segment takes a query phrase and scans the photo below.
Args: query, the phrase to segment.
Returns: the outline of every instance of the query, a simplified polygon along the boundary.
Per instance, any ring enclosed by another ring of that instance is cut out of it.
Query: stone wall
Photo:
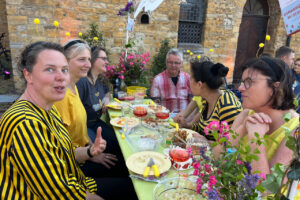
[[[4,31],[6,33],[5,37],[2,41],[2,43],[4,46],[4,47],[8,48],[9,44],[8,33],[7,17],[6,8],[6,1],[4,0],[0,0],[0,33],[1,35]]]
[[[271,36],[271,40],[265,43],[265,47],[264,52],[270,53],[274,56],[276,49],[277,49],[282,46],[286,45],[286,43],[287,37],[283,19],[281,15],[281,11],[278,0],[268,0],[269,8],[270,12],[270,16],[269,20],[267,33]],[[296,33],[291,36],[290,46],[295,52],[295,58],[300,57],[300,45],[299,47],[300,41],[300,32]]]
[[[238,39],[239,32],[239,28],[241,21],[243,9],[246,0],[234,0],[229,2],[221,0],[209,0],[207,6],[207,11],[204,30],[204,44],[203,42],[204,49],[204,53],[210,57],[211,57],[214,62],[220,62],[226,64],[230,69],[228,76],[232,76]],[[212,53],[208,50],[212,48],[214,50]]]
[[[40,40],[55,41],[62,44],[69,39],[77,37],[79,32],[83,32],[87,30],[91,22],[96,22],[104,33],[104,36],[107,41],[105,46],[110,50],[111,56],[112,64],[118,63],[119,54],[122,48],[125,44],[127,17],[123,16],[121,17],[117,16],[118,10],[125,7],[127,0],[52,0],[45,1],[43,0],[6,0],[6,6],[8,22],[8,26],[10,41],[10,47],[12,51],[13,59],[13,71],[16,89],[21,91],[24,86],[16,65],[17,56],[24,47],[26,45],[32,42]],[[149,51],[151,56],[158,51],[161,41],[166,38],[170,39],[173,46],[177,46],[177,36],[179,13],[179,4],[174,2],[174,0],[165,0],[154,12],[149,24],[140,24],[137,19],[134,29],[134,36],[137,40],[137,49],[141,52]],[[34,18],[39,18],[40,22],[37,33]],[[53,25],[55,19],[61,24],[57,30]],[[64,34],[70,32],[69,38]]]
[[[24,88],[24,82],[22,82],[16,65],[17,57],[24,46],[32,42],[40,40],[56,41],[62,44],[69,39],[76,38],[79,32],[83,32],[87,30],[91,22],[96,22],[104,33],[106,41],[106,46],[110,51],[112,64],[117,64],[120,52],[125,44],[127,16],[116,16],[119,9],[125,7],[127,0],[16,0],[0,0],[0,31],[7,32],[4,27],[8,27],[10,47],[12,52],[13,60],[13,71],[16,88],[20,91]],[[229,77],[231,76],[234,66],[240,24],[244,5],[247,0],[233,0],[229,2],[222,0],[207,0],[207,10],[203,35],[203,44],[204,54],[212,58],[214,62],[221,62],[230,67]],[[179,5],[177,0],[165,0],[154,12],[149,24],[140,24],[137,19],[134,29],[134,35],[137,45],[136,50],[142,52],[149,51],[151,57],[158,51],[161,41],[166,38],[170,38],[172,46],[177,46],[177,37],[179,13]],[[274,53],[275,49],[285,44],[287,38],[283,22],[280,11],[278,0],[268,0],[270,11],[270,15],[267,33],[271,35],[271,40],[265,44],[264,52]],[[292,35],[291,46],[296,52],[296,56],[300,57],[300,32]],[[40,23],[38,27],[39,33],[37,33],[33,18],[40,18]],[[189,72],[189,56],[186,56],[184,70]],[[55,19],[61,24],[57,30],[53,25]],[[72,36],[66,37],[65,32],[70,32]],[[215,51],[213,53],[209,52],[211,48]],[[5,21],[7,12],[7,26]]]

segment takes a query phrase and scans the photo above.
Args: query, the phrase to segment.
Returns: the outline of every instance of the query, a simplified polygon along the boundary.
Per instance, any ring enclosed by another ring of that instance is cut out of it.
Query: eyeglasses
[[[108,61],[108,58],[106,57],[98,57],[96,58],[100,58],[104,61]]]
[[[180,65],[182,63],[180,62],[175,62],[167,61],[167,64],[172,65]]]
[[[258,79],[260,78],[254,79],[252,79],[249,77],[244,80],[240,80],[240,81],[238,85],[239,87],[243,82],[243,84],[246,90],[247,89],[248,89],[252,86],[253,80],[271,80],[267,78],[262,78]]]

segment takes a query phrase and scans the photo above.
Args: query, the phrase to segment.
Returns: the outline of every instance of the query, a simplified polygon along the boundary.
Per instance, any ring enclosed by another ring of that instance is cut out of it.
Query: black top
[[[171,79],[175,86],[176,86],[176,85],[178,81],[178,77],[171,77]]]
[[[85,77],[86,78],[82,78],[76,83],[77,87],[80,98],[86,110],[87,116],[87,125],[88,127],[92,127],[93,125],[99,121],[102,113],[102,103],[103,99],[108,92],[109,92],[109,86],[105,85],[98,80],[97,79],[95,85],[93,85],[89,82],[87,78]]]

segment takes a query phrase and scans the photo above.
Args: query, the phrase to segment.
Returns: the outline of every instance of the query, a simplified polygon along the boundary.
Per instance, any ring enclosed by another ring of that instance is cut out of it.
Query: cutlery
[[[150,158],[146,168],[145,169],[143,175],[144,177],[148,177],[150,170],[151,166],[153,168],[155,177],[159,177],[160,174],[157,166],[154,162],[153,158]]]

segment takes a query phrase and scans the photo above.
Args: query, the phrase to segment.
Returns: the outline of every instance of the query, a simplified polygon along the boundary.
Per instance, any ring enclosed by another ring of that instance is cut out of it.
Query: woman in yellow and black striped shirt
[[[64,127],[60,117],[53,103],[64,98],[66,85],[69,81],[68,64],[63,52],[62,47],[58,44],[46,42],[37,42],[26,47],[21,56],[19,66],[23,73],[27,83],[25,91],[17,102],[16,102],[5,112],[0,121],[0,199],[103,199],[99,196],[94,194],[98,189],[96,183],[93,179],[86,178],[80,169],[76,160],[80,157],[88,157],[88,155],[75,155],[74,150],[68,132]],[[106,141],[100,141],[91,148],[90,153],[95,155],[100,153],[105,149]]]
[[[199,122],[192,125],[186,122],[185,118],[182,116],[177,116],[178,121],[181,127],[189,128],[196,131],[210,140],[213,140],[213,136],[209,135],[205,135],[204,128],[212,121],[226,121],[231,126],[234,120],[237,116],[242,110],[241,104],[237,97],[230,91],[225,90],[221,90],[220,87],[224,82],[224,78],[227,74],[229,69],[223,65],[219,63],[215,64],[209,61],[200,62],[196,61],[196,62],[191,63],[191,76],[190,83],[192,92],[195,96],[199,96],[203,97],[202,108],[200,109],[201,115]]]

